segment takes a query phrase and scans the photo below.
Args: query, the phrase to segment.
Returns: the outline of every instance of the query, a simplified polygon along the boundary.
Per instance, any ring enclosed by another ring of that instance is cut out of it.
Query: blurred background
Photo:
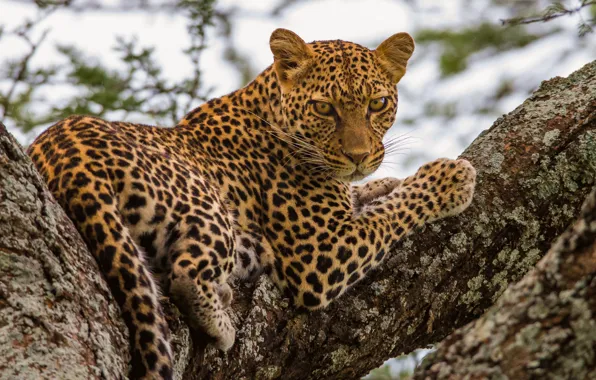
[[[399,84],[400,100],[397,121],[386,138],[401,136],[401,149],[387,158],[373,177],[409,175],[424,162],[441,156],[456,157],[482,131],[487,128],[500,116],[513,110],[544,80],[557,76],[566,76],[596,58],[596,0],[541,1],[537,0],[375,0],[257,0],[251,1],[229,0],[0,0],[0,119],[24,146],[52,123],[72,113],[92,114],[108,119],[172,126],[186,113],[210,98],[223,95],[246,84],[273,61],[267,41],[276,27],[290,28],[306,40],[344,39],[372,48],[394,33],[404,31],[415,37],[416,49],[405,76]],[[386,364],[369,375],[369,379],[396,379],[406,377],[425,351]]]

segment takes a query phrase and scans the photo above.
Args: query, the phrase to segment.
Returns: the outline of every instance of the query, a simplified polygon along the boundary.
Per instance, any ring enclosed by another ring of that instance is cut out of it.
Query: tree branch
[[[21,59],[14,63],[16,72],[8,79],[11,83],[6,94],[0,93],[0,100],[1,114],[3,117],[10,116],[10,106],[13,100],[13,96],[19,84],[25,80],[29,74],[29,63],[38,50],[39,48],[46,38],[50,30],[46,28],[41,35],[34,43],[30,35],[34,26],[38,24],[44,19],[52,13],[55,9],[51,9],[41,13],[37,19],[33,21],[28,21],[23,25],[20,26],[15,30],[9,33],[19,37],[26,42],[29,47],[29,52],[24,55]]]
[[[492,378],[528,379],[532,378],[551,379],[587,379],[596,372],[596,278],[596,187],[585,201],[579,220],[561,236],[549,252],[523,280],[508,289],[495,305],[480,319],[457,331],[442,342],[417,371],[415,379]]]
[[[522,17],[506,19],[500,19],[502,25],[513,25],[528,24],[540,22],[546,22],[559,17],[577,14],[580,13],[583,8],[596,4],[596,0],[581,0],[580,4],[573,8],[569,9],[560,3],[555,3],[546,8],[542,15],[538,16]]]
[[[98,378],[120,378],[127,371],[128,355],[126,328],[120,316],[117,304],[112,298],[95,262],[74,226],[53,198],[30,160],[4,126],[0,122],[0,369],[2,377],[15,379]]]

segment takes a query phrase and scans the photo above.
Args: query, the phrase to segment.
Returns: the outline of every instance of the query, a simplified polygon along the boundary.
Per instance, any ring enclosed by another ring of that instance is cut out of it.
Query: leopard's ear
[[[411,36],[406,33],[398,33],[393,35],[381,43],[377,48],[375,52],[383,68],[389,75],[392,80],[396,85],[406,72],[406,65],[414,50],[414,42]]]
[[[283,90],[288,90],[304,76],[311,66],[313,62],[313,53],[311,48],[296,34],[290,30],[279,28],[274,31],[270,38],[270,47],[274,57],[274,68]]]

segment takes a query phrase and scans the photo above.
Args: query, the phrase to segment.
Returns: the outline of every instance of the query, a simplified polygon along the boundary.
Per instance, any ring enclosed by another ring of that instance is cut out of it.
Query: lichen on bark
[[[0,379],[117,378],[126,373],[127,357],[125,328],[116,305],[93,260],[77,232],[58,204],[53,200],[31,162],[18,144],[0,122]]]
[[[588,197],[578,220],[554,245],[549,252],[527,276],[506,291],[496,304],[478,320],[458,330],[439,344],[438,349],[426,358],[415,374],[414,379],[486,378],[491,379],[583,379],[596,378],[596,187]]]

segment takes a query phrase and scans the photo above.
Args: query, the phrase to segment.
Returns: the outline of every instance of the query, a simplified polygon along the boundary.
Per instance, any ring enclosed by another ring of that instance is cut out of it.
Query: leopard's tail
[[[143,257],[143,253],[134,242],[127,227],[123,223],[121,216],[116,206],[117,201],[110,188],[110,184],[106,182],[99,188],[110,189],[108,193],[100,192],[101,203],[96,197],[97,192],[92,190],[93,182],[85,188],[79,188],[76,195],[72,194],[67,200],[67,210],[97,261],[122,312],[123,318],[129,330],[132,368],[130,374],[131,378],[172,379],[172,356],[169,341],[169,330],[158,297],[158,290]],[[99,181],[95,178],[92,182]]]
[[[60,157],[56,154],[49,155],[37,142],[29,148],[29,153],[37,167],[48,183],[50,190],[72,220],[98,263],[121,310],[123,318],[129,330],[131,361],[132,366],[129,376],[134,379],[172,379],[172,356],[169,340],[169,330],[159,303],[157,287],[144,260],[142,251],[137,247],[117,208],[117,198],[101,164],[97,162],[92,162],[93,172],[84,169],[82,160]],[[48,167],[47,161],[55,161],[54,167]]]

